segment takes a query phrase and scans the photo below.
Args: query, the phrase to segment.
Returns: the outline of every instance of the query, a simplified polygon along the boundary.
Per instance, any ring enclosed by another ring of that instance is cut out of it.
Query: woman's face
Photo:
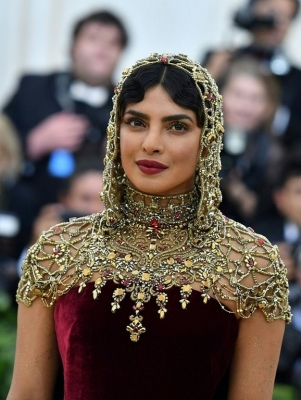
[[[178,105],[174,102],[166,91],[160,86],[156,86],[146,91],[144,99],[140,102],[127,105],[121,121],[120,132],[120,138],[121,160],[124,171],[133,187],[142,192],[153,195],[175,195],[188,192],[193,189],[195,173],[200,148],[201,128],[197,126],[196,114],[191,110]]]
[[[222,93],[223,97],[223,104],[225,125],[229,127],[233,127],[248,131],[251,131],[261,126],[265,122],[267,121],[271,114],[272,106],[269,101],[264,84],[258,79],[252,76],[245,74],[239,74],[232,77],[226,85]]]

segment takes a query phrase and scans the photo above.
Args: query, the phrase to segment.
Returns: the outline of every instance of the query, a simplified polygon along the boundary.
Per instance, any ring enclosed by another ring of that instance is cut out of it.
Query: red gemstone
[[[160,224],[159,223],[156,219],[153,219],[150,223],[151,226],[154,227],[159,227]]]
[[[184,245],[186,246],[184,246],[186,250],[190,248],[191,247],[187,244]]]
[[[215,99],[215,97],[209,93],[207,95],[206,93],[206,98],[211,101],[214,101]]]
[[[159,229],[157,228],[155,228],[154,231],[154,233],[159,233]]]
[[[126,280],[125,279],[123,283],[124,285],[125,286],[129,286],[130,285],[130,281],[131,280],[127,279]]]
[[[54,248],[53,252],[56,254],[57,254],[61,252],[61,249],[59,248]]]
[[[52,229],[56,232],[60,232],[61,230],[61,228],[59,227],[55,227]]]
[[[253,260],[249,260],[248,262],[250,266],[253,266],[254,265],[254,261]]]
[[[183,278],[182,280],[183,284],[187,284],[188,282],[187,278]]]
[[[124,242],[123,239],[119,239],[118,242],[120,244],[122,244]]]
[[[180,215],[181,214],[177,212],[174,214],[177,219]]]
[[[138,213],[138,210],[135,209],[133,212],[135,215]]]
[[[184,260],[180,257],[176,258],[176,260],[178,263],[182,263],[183,261]]]
[[[138,309],[141,311],[145,310],[144,309],[144,306],[142,306]]]
[[[257,240],[257,241],[259,245],[263,245],[264,244],[264,240],[260,238]]]
[[[121,253],[120,252],[119,257],[124,258],[125,257],[125,253]]]
[[[132,306],[133,310],[136,310],[136,306],[134,306],[136,305]]]
[[[139,328],[136,327],[132,330],[136,333],[140,332],[139,331]]]
[[[167,57],[162,57],[161,60],[162,63],[167,63],[168,59]]]
[[[105,277],[109,276],[109,272],[108,271],[104,271],[103,276]]]
[[[158,290],[161,291],[165,290],[164,289],[164,285],[163,284],[159,284],[158,286]]]

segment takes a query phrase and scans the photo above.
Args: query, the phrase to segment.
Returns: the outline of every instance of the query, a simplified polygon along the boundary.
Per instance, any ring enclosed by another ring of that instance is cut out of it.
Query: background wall
[[[188,55],[194,59],[200,59],[208,47],[230,46],[247,40],[248,35],[232,26],[232,15],[235,10],[246,3],[246,0],[133,0],[0,0],[0,107],[5,103],[17,84],[20,74],[27,72],[43,72],[55,69],[64,69],[69,63],[69,36],[72,25],[75,20],[92,11],[99,9],[106,8],[118,14],[124,21],[128,28],[131,40],[129,45],[116,73],[116,81],[123,67],[129,65],[136,60],[145,56],[152,52],[181,52]],[[299,44],[301,36],[301,18],[300,15],[292,30],[287,42],[287,50],[289,55],[301,66],[301,53]]]

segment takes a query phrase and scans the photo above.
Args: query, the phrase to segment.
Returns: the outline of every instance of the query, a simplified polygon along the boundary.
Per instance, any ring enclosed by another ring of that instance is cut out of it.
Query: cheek
[[[194,142],[189,145],[181,146],[180,150],[178,154],[178,157],[181,162],[182,173],[189,172],[190,174],[195,171],[195,170],[197,166],[199,156],[200,146],[199,142]],[[182,167],[185,165],[185,168]]]
[[[109,53],[110,58],[112,62],[115,61],[113,62],[117,61],[120,55],[122,50],[121,47],[116,45]]]
[[[120,135],[120,152],[121,162],[123,166],[125,166],[133,156],[135,152],[135,147],[133,141],[126,135],[122,135],[122,132]]]

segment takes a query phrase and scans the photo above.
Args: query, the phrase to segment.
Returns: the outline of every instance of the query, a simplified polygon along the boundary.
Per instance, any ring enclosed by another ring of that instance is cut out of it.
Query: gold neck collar
[[[122,211],[125,217],[126,221],[136,224],[144,225],[153,227],[168,228],[176,226],[183,228],[188,226],[197,216],[197,211],[200,198],[197,188],[194,188],[191,192],[183,194],[168,196],[154,196],[142,193],[130,187],[127,186],[121,206]]]

